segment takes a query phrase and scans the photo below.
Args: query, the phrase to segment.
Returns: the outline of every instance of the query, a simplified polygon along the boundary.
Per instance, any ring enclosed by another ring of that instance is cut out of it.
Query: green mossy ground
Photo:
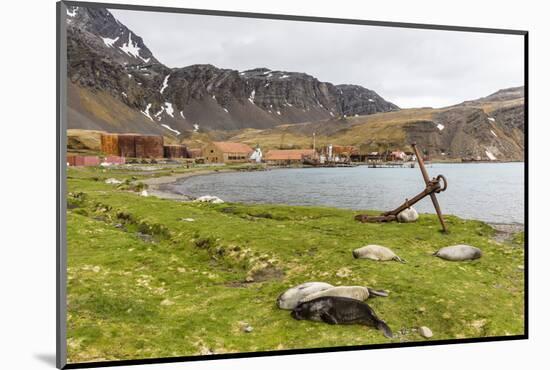
[[[412,328],[427,326],[434,332],[433,340],[523,334],[524,307],[523,234],[503,244],[492,241],[493,230],[487,224],[447,216],[450,234],[440,234],[437,217],[422,214],[418,223],[361,224],[352,219],[357,212],[330,208],[260,205],[187,203],[141,196],[120,186],[104,184],[108,177],[134,181],[147,177],[142,173],[125,170],[87,168],[68,170],[68,315],[67,336],[69,362],[133,359],[220,353],[424,341]],[[324,281],[336,285],[362,285],[391,291],[389,297],[370,299],[368,303],[396,334],[394,340],[387,339],[379,331],[361,326],[333,326],[320,323],[293,320],[288,312],[276,307],[276,297],[287,288],[308,281]],[[483,259],[469,262],[447,262],[431,255],[437,248],[459,243],[471,244],[483,249]],[[408,263],[354,260],[351,251],[366,244],[380,244],[391,248]],[[254,328],[249,334],[241,330],[246,323]],[[154,176],[170,174],[165,169]]]

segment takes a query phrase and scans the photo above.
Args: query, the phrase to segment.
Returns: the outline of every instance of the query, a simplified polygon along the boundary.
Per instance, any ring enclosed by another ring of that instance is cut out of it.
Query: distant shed
[[[67,159],[67,163],[71,166],[98,166],[100,163],[100,158],[97,156],[85,156],[76,155],[72,156],[68,156]]]
[[[294,149],[290,150],[270,150],[265,154],[264,159],[266,162],[274,164],[282,164],[301,163],[304,159],[309,158],[315,158],[316,154],[315,150],[311,149]]]

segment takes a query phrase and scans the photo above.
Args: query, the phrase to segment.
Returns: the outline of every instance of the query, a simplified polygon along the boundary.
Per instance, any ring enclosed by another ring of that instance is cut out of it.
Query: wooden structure
[[[211,142],[202,148],[202,153],[208,163],[237,163],[248,162],[251,154],[254,150],[249,146],[245,144],[232,142]]]

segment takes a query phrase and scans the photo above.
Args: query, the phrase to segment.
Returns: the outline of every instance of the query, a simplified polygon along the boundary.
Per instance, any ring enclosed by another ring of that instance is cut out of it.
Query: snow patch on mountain
[[[161,126],[169,130],[170,131],[174,132],[176,135],[180,135],[181,133],[181,132],[177,130],[170,127],[169,125],[165,124],[161,124]]]
[[[164,79],[163,84],[160,90],[161,95],[168,86],[168,80],[170,76],[170,74],[168,74]]]
[[[149,103],[146,108],[145,111],[139,111],[143,114],[150,119],[150,120],[154,122],[154,121],[150,114],[149,110],[152,104],[150,103]]]
[[[116,39],[104,38],[102,38],[103,41],[107,47],[115,47],[113,46],[116,41],[118,41],[119,37],[114,38]]]
[[[119,47],[119,49],[120,49],[128,55],[133,57],[142,59],[143,61],[147,63],[150,59],[151,58],[144,58],[139,55],[140,50],[141,50],[138,46],[138,44],[133,42],[132,39],[132,34],[133,33],[129,32],[128,42]]]
[[[77,13],[78,7],[73,7],[73,9],[71,12],[67,7],[67,15],[71,17],[75,17]]]

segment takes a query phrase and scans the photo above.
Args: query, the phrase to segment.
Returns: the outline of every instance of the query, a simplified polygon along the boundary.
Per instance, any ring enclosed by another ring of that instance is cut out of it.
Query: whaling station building
[[[208,163],[236,163],[249,162],[251,155],[256,151],[246,144],[231,142],[212,142],[203,147],[202,153]]]
[[[327,145],[318,149],[275,149],[267,151],[263,156],[260,147],[253,148],[246,144],[242,143],[222,141],[216,141],[208,143],[199,149],[189,149],[184,145],[164,145],[164,136],[156,135],[128,134],[101,133],[101,151],[104,155],[102,159],[97,156],[89,156],[69,155],[66,162],[70,166],[94,166],[108,164],[125,164],[127,159],[165,159],[192,158],[200,163],[241,163],[252,162],[259,163],[264,162],[271,165],[284,166],[304,164],[315,165],[346,165],[352,162],[377,162],[414,160],[409,153],[400,151],[368,152],[352,146]]]

